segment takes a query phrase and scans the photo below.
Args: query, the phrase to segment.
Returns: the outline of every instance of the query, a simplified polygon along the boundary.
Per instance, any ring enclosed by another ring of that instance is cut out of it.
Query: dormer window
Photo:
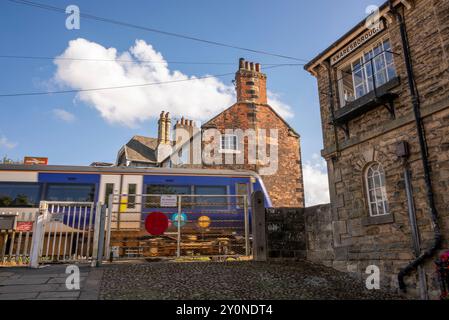
[[[393,55],[389,39],[384,39],[379,41],[355,57],[349,62],[338,69],[338,82],[340,94],[340,107],[343,107],[352,102],[364,96],[397,77],[396,71],[393,59]]]

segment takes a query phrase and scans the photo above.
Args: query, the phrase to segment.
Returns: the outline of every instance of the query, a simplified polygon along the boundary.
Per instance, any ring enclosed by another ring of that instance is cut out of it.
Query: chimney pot
[[[254,64],[252,61],[250,64],[250,70],[253,71],[255,70]]]
[[[244,69],[245,65],[245,61],[244,58],[240,58],[239,63],[239,69]]]
[[[256,72],[260,72],[261,67],[260,69],[261,66],[260,63],[256,63]]]
[[[248,70],[249,70],[249,62],[247,61],[245,61],[245,69]]]

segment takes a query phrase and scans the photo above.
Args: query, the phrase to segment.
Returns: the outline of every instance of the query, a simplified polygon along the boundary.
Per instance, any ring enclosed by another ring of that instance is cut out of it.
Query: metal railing
[[[97,211],[93,202],[56,202],[42,201],[40,204],[40,214],[35,222],[31,263],[34,267],[41,263],[70,262],[90,261],[92,259],[93,245],[94,217]]]
[[[28,265],[30,257],[32,236],[33,234],[34,223],[38,215],[37,211],[32,212],[1,212],[1,214],[17,214],[15,230],[4,230],[0,232],[0,265]]]
[[[251,256],[249,208],[248,197],[244,195],[161,195],[149,194],[135,195],[123,194],[121,195],[111,195],[109,199],[106,244],[106,255],[113,255],[114,259],[121,258],[184,257],[230,257]],[[156,236],[151,234],[145,228],[148,217],[156,212],[165,215],[168,225],[164,233]],[[128,201],[131,196],[132,202]]]

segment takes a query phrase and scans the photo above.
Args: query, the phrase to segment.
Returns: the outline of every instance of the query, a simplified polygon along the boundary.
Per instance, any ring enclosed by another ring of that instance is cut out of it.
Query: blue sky
[[[255,49],[264,50],[306,59],[311,59],[363,18],[367,5],[383,3],[375,0],[320,0],[314,1],[288,0],[280,1],[242,0],[214,1],[208,0],[112,1],[108,0],[82,1],[59,1],[35,0],[63,8],[71,4],[79,5],[80,11],[141,25]],[[24,97],[0,97],[0,107],[3,115],[0,119],[0,155],[7,155],[14,159],[22,159],[25,155],[49,157],[50,164],[72,164],[87,165],[94,161],[113,162],[119,148],[134,134],[156,136],[156,122],[153,118],[138,122],[131,127],[115,121],[107,121],[92,104],[76,98],[76,94],[70,94]],[[140,39],[151,45],[169,61],[183,61],[230,62],[236,65],[168,65],[170,70],[178,70],[187,76],[236,72],[238,58],[265,63],[288,63],[292,61],[232,49],[214,46],[99,22],[81,20],[81,30],[66,30],[64,15],[8,2],[0,1],[0,38],[2,43],[0,55],[55,56],[60,55],[67,49],[69,41],[81,38],[108,48],[112,47],[121,52],[127,51]],[[321,125],[316,80],[299,66],[267,70],[269,90],[277,94],[281,102],[291,107],[294,117],[287,119],[302,136],[302,149],[304,162],[314,162],[322,147]],[[13,60],[0,58],[0,94],[6,93],[44,91],[50,88],[55,89],[54,78],[57,68],[52,60]],[[220,79],[225,85],[231,85],[232,75]],[[164,105],[148,105],[159,112]]]

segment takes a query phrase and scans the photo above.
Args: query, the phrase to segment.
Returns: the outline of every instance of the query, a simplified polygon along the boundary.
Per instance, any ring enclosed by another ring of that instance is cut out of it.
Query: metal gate
[[[223,257],[246,258],[251,256],[250,221],[250,210],[247,195],[188,195],[122,194],[109,197],[106,244],[105,254],[112,259],[157,258],[165,257],[182,258],[187,257],[206,258]],[[157,224],[162,224],[160,232],[154,234],[151,229]],[[157,216],[161,219],[153,219]]]
[[[0,246],[0,265],[12,266],[17,265],[25,265],[29,264],[34,223],[38,215],[38,211],[30,212],[1,212],[0,216],[8,215],[16,217],[15,225],[13,229],[3,230],[0,233],[0,237],[1,241]]]
[[[37,267],[40,263],[87,262],[91,261],[95,254],[94,249],[94,222],[98,224],[101,208],[98,203],[96,208],[93,202],[58,202],[42,201],[40,204],[40,213],[35,222],[31,252],[30,263],[32,267]]]

